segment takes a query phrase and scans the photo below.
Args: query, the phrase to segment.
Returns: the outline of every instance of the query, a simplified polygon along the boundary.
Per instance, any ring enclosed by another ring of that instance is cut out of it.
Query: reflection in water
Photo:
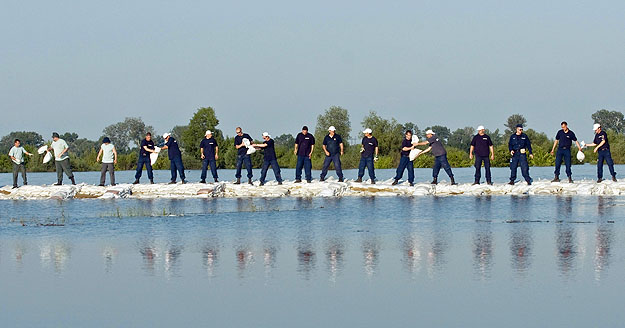
[[[478,221],[474,232],[473,241],[473,264],[475,272],[483,279],[485,278],[489,278],[492,266],[493,250],[493,236],[490,221]]]
[[[364,262],[363,264],[365,272],[370,279],[376,272],[379,261],[380,241],[376,237],[372,236],[367,236],[363,241],[362,245],[362,249],[364,257]]]
[[[328,272],[330,275],[330,281],[335,282],[337,277],[341,272],[343,270],[344,264],[345,245],[341,238],[337,237],[328,239],[326,249],[326,265]]]
[[[421,243],[419,235],[415,232],[411,232],[403,237],[402,238],[401,246],[402,252],[402,260],[404,268],[406,269],[413,279],[414,279],[419,272],[421,268],[421,263],[422,257],[420,247],[421,247],[420,242]]]
[[[142,268],[146,273],[150,275],[154,275],[155,271],[155,265],[158,259],[158,253],[157,249],[153,244],[153,242],[148,241],[144,241],[139,247],[139,251],[143,260]]]
[[[532,251],[533,243],[532,231],[529,223],[525,222],[511,224],[512,228],[510,239],[510,251],[512,267],[518,274],[525,275],[531,266],[532,257],[533,257]]]
[[[23,260],[25,255],[27,251],[26,245],[21,241],[20,241],[15,244],[14,254],[16,265],[19,269],[23,268]]]
[[[177,276],[179,275],[179,271],[181,264],[181,258],[183,247],[181,243],[177,241],[172,241],[169,246],[165,253],[164,260],[164,268],[166,273],[168,277]]]
[[[308,280],[310,279],[315,268],[316,262],[316,255],[312,244],[310,241],[306,241],[300,240],[297,249],[298,268],[297,270],[304,279]]]
[[[59,273],[64,271],[71,254],[71,249],[70,245],[63,241],[48,241],[40,245],[40,259],[42,267],[48,267],[50,263],[52,263],[56,272]]]
[[[611,255],[611,245],[613,241],[614,237],[613,224],[609,223],[601,223],[598,227],[595,235],[596,241],[596,245],[594,258],[595,276],[595,280],[601,280],[601,276],[602,272],[606,270],[610,263]]]
[[[557,234],[556,243],[557,249],[558,267],[562,275],[568,275],[575,270],[575,261],[577,253],[576,246],[577,244],[575,235],[575,231],[572,224],[568,223],[559,223],[556,228]]]
[[[202,263],[206,271],[208,277],[211,278],[215,276],[215,271],[218,265],[218,261],[219,257],[218,258],[220,247],[220,243],[216,237],[209,237],[207,241],[205,241],[202,250]]]
[[[104,261],[104,268],[106,273],[110,273],[112,269],[115,259],[117,255],[117,249],[110,245],[108,245],[103,248],[102,254]]]
[[[235,251],[236,255],[237,265],[237,274],[240,279],[246,278],[248,269],[254,261],[254,255],[252,250],[250,246],[245,243],[240,242]]]

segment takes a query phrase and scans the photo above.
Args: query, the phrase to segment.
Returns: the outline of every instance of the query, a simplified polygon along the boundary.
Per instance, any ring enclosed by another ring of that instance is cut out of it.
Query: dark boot
[[[216,179],[215,177],[214,182],[219,182],[217,177]]]
[[[283,183],[284,182],[280,181],[279,180],[278,185],[282,185]]]
[[[318,181],[323,182],[325,181],[325,177],[320,177],[320,180]]]
[[[301,179],[297,179],[293,182],[296,183],[301,183],[302,182]]]
[[[62,180],[57,180],[59,181],[55,184],[54,185],[58,186],[62,185]]]
[[[398,179],[394,179],[393,183],[391,184],[393,185],[397,185],[399,180]]]
[[[415,183],[411,182],[408,184],[412,187],[415,185],[413,184]]]
[[[613,182],[617,182],[616,176],[612,176],[612,180]]]
[[[344,182],[344,179],[343,178],[339,178],[338,181],[339,182]]]
[[[598,178],[597,181],[597,183],[600,183],[604,180],[602,178]]]
[[[450,178],[451,182],[451,185],[457,185],[457,183],[455,181],[454,177],[452,177]]]
[[[479,185],[480,184],[479,180],[475,180],[473,184],[471,185]]]
[[[437,177],[433,178],[432,182],[430,183],[434,185],[438,184],[437,178],[435,178]]]
[[[559,176],[556,175],[552,181],[551,179],[552,184],[554,182],[560,182]]]
[[[137,179],[132,183],[135,184],[139,184],[140,183],[139,179]]]
[[[571,176],[568,177],[568,182],[570,183],[574,183],[574,182]]]
[[[76,185],[75,178],[72,176],[70,179],[72,183],[72,185]]]
[[[371,184],[376,184],[376,181],[372,179],[371,182]]]
[[[205,184],[206,184],[206,179],[205,181],[204,179],[200,181],[200,183]]]
[[[252,179],[248,179],[248,184],[252,185],[253,184]]]
[[[355,181],[356,182],[361,183],[362,181],[362,177],[358,177]]]
[[[187,182],[187,181],[183,179],[184,180],[181,180],[182,185],[183,184],[186,184]]]
[[[489,180],[487,180],[487,184],[489,185],[493,185],[493,182]]]
[[[239,185],[241,183],[241,179],[239,178],[237,178],[236,182],[233,184]]]
[[[508,184],[509,185],[513,185],[516,183],[512,180],[510,180]]]
[[[176,184],[176,181],[175,180],[171,180],[168,184]]]
[[[154,180],[152,179],[150,179],[150,184],[154,184]]]
[[[307,183],[311,183],[313,181],[311,180],[307,180]]]

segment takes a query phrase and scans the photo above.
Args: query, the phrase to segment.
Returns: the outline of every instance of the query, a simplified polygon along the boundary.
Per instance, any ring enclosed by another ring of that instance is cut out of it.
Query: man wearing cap
[[[297,160],[295,176],[295,183],[300,183],[302,174],[302,167],[305,171],[306,181],[309,183],[312,181],[312,167],[311,158],[315,143],[315,139],[313,135],[308,133],[308,127],[303,125],[302,131],[297,136],[295,140],[294,154],[298,155],[297,156]]]
[[[438,182],[437,178],[441,168],[442,167],[445,171],[449,177],[452,185],[456,185],[456,184],[452,170],[447,158],[447,152],[439,138],[435,134],[433,130],[430,129],[426,131],[426,141],[418,143],[417,142],[417,146],[426,145],[430,146],[422,152],[416,156],[420,156],[426,153],[431,151],[433,156],[435,157],[435,160],[433,168],[433,180],[430,184],[437,184]]]
[[[560,124],[562,129],[557,132],[550,155],[554,155],[555,147],[558,146],[558,149],[556,153],[554,179],[550,182],[559,182],[560,170],[562,159],[565,161],[566,171],[569,183],[573,183],[571,167],[571,148],[573,140],[580,152],[582,149],[576,137],[574,132],[569,129],[566,121],[564,121]]]
[[[482,162],[484,165],[487,185],[492,185],[492,182],[490,166],[490,161],[494,159],[494,147],[491,138],[485,132],[484,126],[478,126],[477,131],[478,133],[472,138],[469,154],[470,159],[473,159],[473,155],[475,151],[475,178],[474,185],[480,184]]]
[[[521,172],[528,185],[531,185],[532,180],[529,174],[529,166],[526,153],[529,152],[529,156],[533,159],[531,143],[530,139],[523,131],[523,125],[519,123],[516,127],[516,132],[510,136],[509,143],[509,150],[512,157],[510,164],[511,173],[509,185],[514,185],[517,175],[517,170],[518,166],[521,166]]]
[[[205,133],[205,138],[201,141],[200,146],[200,150],[202,162],[202,166],[201,179],[200,183],[206,183],[207,172],[209,165],[210,167],[212,176],[215,182],[218,182],[217,166],[216,161],[218,158],[218,145],[215,139],[213,138],[212,131],[208,130]]]
[[[23,185],[27,185],[27,179],[25,166],[24,159],[24,155],[33,156],[33,154],[28,152],[21,146],[21,141],[18,139],[14,139],[14,146],[10,150],[8,154],[12,161],[13,167],[13,188],[18,188],[17,179],[18,181],[18,173],[21,172],[23,180]]]
[[[277,157],[275,152],[274,141],[271,137],[268,132],[263,132],[262,136],[264,141],[262,144],[253,144],[254,147],[260,148],[264,149],[264,160],[261,171],[260,186],[262,186],[265,184],[265,180],[269,166],[271,166],[273,170],[276,179],[279,185],[282,185],[282,180],[279,166],[277,161]]]
[[[55,164],[57,175],[57,183],[54,185],[62,185],[63,175],[63,171],[71,181],[73,185],[76,185],[73,173],[71,169],[70,160],[68,154],[69,147],[65,140],[61,139],[58,133],[54,132],[52,136],[53,140],[48,150],[54,150],[55,160]]]
[[[110,176],[111,186],[116,186],[115,179],[114,164],[118,163],[117,162],[117,153],[115,148],[108,137],[104,137],[102,141],[103,142],[97,155],[96,162],[99,162],[101,157],[102,159],[100,182],[99,186],[104,186],[105,184],[106,172],[108,171]]]
[[[331,163],[335,163],[334,164],[339,183],[344,181],[342,172],[340,156],[342,156],[344,152],[344,145],[342,139],[340,135],[335,133],[336,129],[333,125],[328,128],[329,133],[324,138],[322,147],[326,156],[323,164],[322,171],[320,177],[320,181],[324,181],[327,174],[328,169]]]
[[[151,163],[150,154],[155,152],[155,146],[154,142],[151,138],[151,132],[147,132],[145,138],[141,141],[140,146],[140,153],[138,159],[136,171],[134,184],[139,184],[139,180],[142,175],[143,166],[145,165],[147,172],[147,174],[151,184],[154,184],[152,167]]]
[[[598,153],[597,168],[597,183],[603,182],[603,165],[604,161],[606,162],[610,171],[613,181],[617,183],[616,174],[614,168],[614,164],[611,155],[611,153],[607,135],[605,131],[603,131],[600,124],[594,123],[593,129],[595,132],[594,142],[586,145],[594,148],[593,152]]]
[[[374,164],[377,160],[379,151],[378,142],[376,138],[372,136],[372,131],[370,128],[366,128],[363,132],[364,136],[361,142],[361,158],[359,164],[358,178],[354,182],[361,182],[364,175],[365,166],[367,168],[371,181],[371,185],[376,183]]]
[[[403,176],[404,169],[408,169],[408,181],[411,187],[414,185],[414,170],[413,163],[410,159],[409,155],[411,150],[415,147],[412,143],[412,131],[408,129],[405,133],[405,137],[402,141],[400,153],[400,162],[396,171],[396,175],[392,184],[392,185],[396,185]]]
[[[171,180],[168,184],[175,184],[177,177],[177,171],[179,173],[182,185],[186,183],[183,163],[180,149],[178,144],[174,137],[172,137],[170,133],[166,133],[162,135],[166,143],[161,149],[163,150],[166,149],[168,150],[168,157],[170,161]]]
[[[252,179],[253,175],[252,170],[252,165],[250,156],[247,152],[247,147],[244,142],[244,138],[248,140],[250,144],[254,141],[252,139],[247,133],[243,133],[241,127],[236,127],[236,135],[234,139],[234,143],[235,147],[238,151],[237,156],[236,167],[236,171],[235,176],[237,180],[236,180],[235,184],[241,184],[241,171],[244,163],[247,171],[248,183],[252,185]]]

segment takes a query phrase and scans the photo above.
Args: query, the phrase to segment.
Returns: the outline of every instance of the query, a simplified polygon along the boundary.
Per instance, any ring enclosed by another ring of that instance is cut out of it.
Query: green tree
[[[328,132],[328,127],[333,126],[336,128],[336,133],[341,136],[346,146],[350,138],[351,128],[351,124],[348,111],[340,106],[332,106],[317,117],[317,122],[314,135],[316,139],[322,142],[324,137]]]
[[[427,126],[426,131],[430,129],[433,130],[439,139],[443,141],[443,143],[447,143],[451,134],[451,133],[450,129],[444,126],[438,125],[433,125],[435,126],[428,127]],[[422,135],[425,136],[425,130]]]
[[[287,147],[289,148],[294,146],[295,140],[294,136],[291,134],[283,134],[281,135],[273,138],[276,146],[282,146]]]
[[[30,131],[16,131],[8,134],[0,139],[0,151],[3,153],[7,153],[14,144],[14,139],[20,139],[22,146],[29,145],[36,147],[39,147],[44,144],[44,140],[42,136],[38,133]]]
[[[213,135],[219,146],[223,140],[223,135],[221,131],[215,127],[220,123],[216,116],[214,109],[210,107],[203,107],[198,109],[191,119],[186,129],[182,132],[182,137],[181,139],[184,145],[184,149],[191,154],[199,154],[199,146],[202,139],[205,138],[205,131],[209,130],[213,131]]]
[[[79,137],[80,136],[76,133],[66,132],[62,134],[60,134],[60,139],[61,139],[65,140],[68,144],[72,143],[78,139]]]
[[[475,131],[473,127],[467,127],[455,130],[450,136],[447,143],[448,146],[457,148],[464,151],[468,151],[473,137],[475,135]]]
[[[128,117],[123,121],[108,126],[103,129],[103,135],[109,137],[116,148],[118,152],[125,153],[129,152],[132,147],[137,147],[148,131],[155,135],[153,127],[145,124],[140,117]]]
[[[507,135],[510,135],[516,132],[516,125],[520,124],[524,126],[525,128],[527,121],[522,114],[514,114],[510,116],[509,116],[506,123],[503,125],[505,125],[507,129],[505,131]]]
[[[182,139],[184,132],[189,127],[186,125],[177,125],[172,128],[171,133],[173,137],[177,140],[180,147],[185,148],[185,144],[183,139]]]
[[[623,112],[613,111],[609,111],[605,109],[601,109],[592,114],[591,116],[594,122],[601,124],[602,128],[605,130],[611,130],[619,134],[625,132],[625,121]]]

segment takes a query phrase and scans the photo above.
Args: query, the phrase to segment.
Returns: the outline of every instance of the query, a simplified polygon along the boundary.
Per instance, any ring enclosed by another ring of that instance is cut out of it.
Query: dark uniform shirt
[[[144,138],[141,142],[140,147],[140,155],[144,157],[147,156],[149,156],[150,153],[144,149],[144,146],[147,146],[147,148],[153,150],[155,149],[155,145],[153,140],[148,141],[145,139]]]
[[[434,135],[426,140],[428,141],[430,147],[432,148],[431,152],[433,156],[437,157],[439,156],[446,155],[446,150],[443,145],[442,143],[436,135]]]
[[[206,159],[214,160],[215,156],[215,148],[219,146],[218,145],[216,141],[213,137],[209,138],[210,139],[205,138],[201,141],[200,146]]]
[[[251,144],[252,140],[253,141],[251,137],[247,134],[245,133],[240,136],[239,135],[235,136],[234,141],[235,146],[237,146],[243,143],[243,140],[244,138],[249,140]],[[242,147],[238,149],[238,155],[246,155],[247,153],[247,147]]]
[[[365,137],[363,137],[362,142],[361,142],[363,146],[364,150],[361,154],[361,157],[364,158],[370,157],[374,155],[375,149],[378,145],[378,142],[376,138],[372,136],[371,138]]]
[[[516,152],[521,150],[522,149],[527,149],[527,150],[531,155],[532,153],[532,149],[530,140],[528,136],[524,133],[523,132],[520,136],[515,133],[511,135],[509,142],[509,149],[510,151],[514,151]]]
[[[605,143],[598,149],[601,150],[609,150],[610,148],[607,135],[605,131],[601,131],[600,133],[595,134],[595,137],[593,143],[596,143],[594,144],[598,145],[603,141],[605,140]]]
[[[263,142],[267,145],[264,148],[264,161],[270,161],[276,159],[277,159],[275,151],[274,142],[273,138]]]
[[[181,156],[181,152],[180,151],[179,146],[175,138],[170,136],[166,144],[168,152],[168,156],[170,160]]]
[[[298,149],[297,154],[299,156],[309,156],[311,152],[312,145],[316,144],[315,143],[315,139],[313,135],[309,133],[308,132],[305,136],[304,134],[300,132],[297,136],[294,143],[298,145]]]
[[[401,156],[409,156],[410,152],[410,150],[406,151],[403,150],[404,147],[411,147],[412,145],[412,141],[404,138],[401,145],[402,150],[401,151]]]
[[[486,134],[482,135],[477,134],[473,138],[470,145],[474,147],[474,151],[476,155],[481,157],[485,157],[489,156],[490,152],[490,146],[494,146],[493,145],[491,138]]]
[[[330,154],[330,156],[340,153],[340,145],[343,141],[340,135],[336,134],[332,137],[331,138],[329,134],[327,135],[326,135],[323,141],[323,145],[325,145],[327,150]]]
[[[573,141],[577,141],[577,139],[573,131],[569,130],[566,132],[562,129],[557,132],[555,139],[560,141],[559,142],[558,147],[562,149],[570,149],[571,146]]]

